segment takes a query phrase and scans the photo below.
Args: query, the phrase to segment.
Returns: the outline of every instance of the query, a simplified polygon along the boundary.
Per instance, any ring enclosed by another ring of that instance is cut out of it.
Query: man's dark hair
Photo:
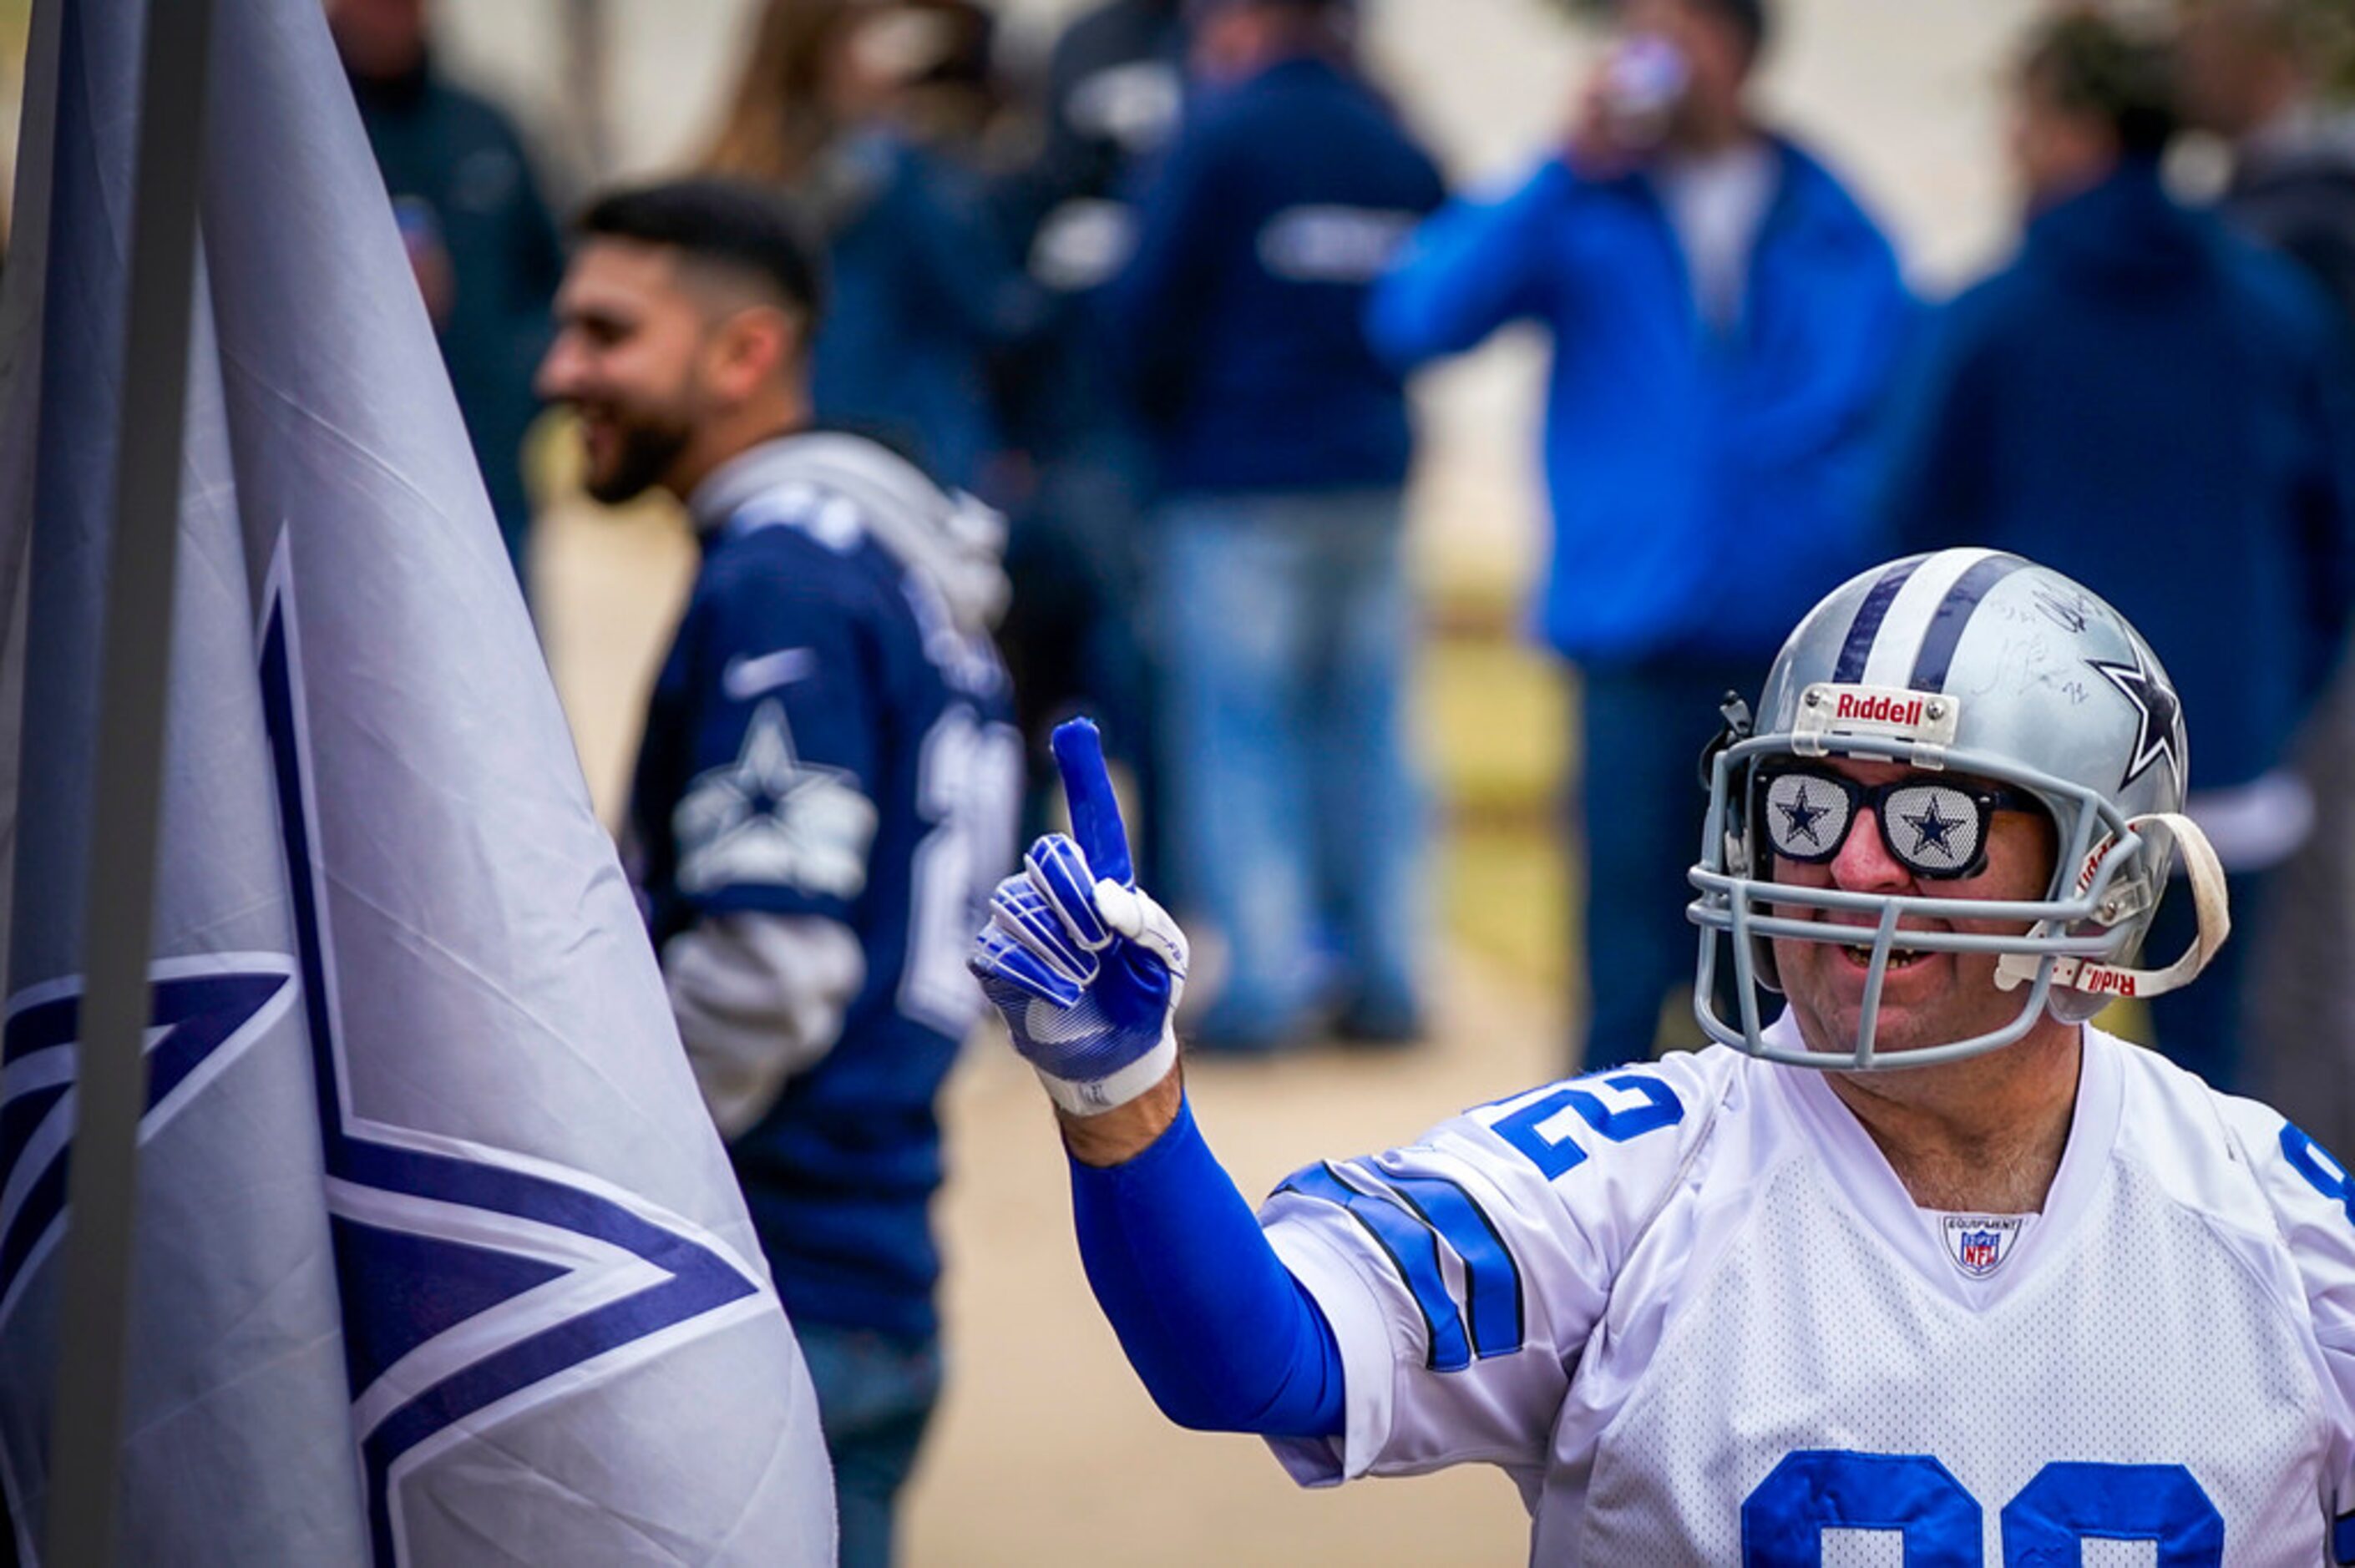
[[[2107,17],[2090,11],[2073,11],[2052,19],[2033,34],[2022,61],[2022,79],[2063,111],[2089,116],[2107,123],[2116,136],[2122,154],[2154,158],[2164,151],[2179,123],[2173,52],[2159,38],[2137,37]]]
[[[823,312],[825,290],[822,269],[794,210],[782,197],[758,185],[722,179],[697,178],[618,190],[599,197],[581,213],[574,227],[581,237],[615,238],[676,249],[687,258],[754,276],[814,323]]]
[[[1320,16],[1354,11],[1359,0],[1182,0],[1181,13],[1188,22],[1197,25],[1220,12],[1246,7],[1293,12],[1308,16]]]
[[[1704,6],[1718,13],[1743,36],[1747,51],[1753,59],[1764,49],[1770,31],[1770,21],[1765,0],[1700,0]]]
[[[1696,4],[1717,13],[1743,34],[1748,51],[1753,59],[1764,49],[1773,29],[1768,0],[1692,0]],[[1555,4],[1581,20],[1606,20],[1620,10],[1621,0],[1555,0]]]

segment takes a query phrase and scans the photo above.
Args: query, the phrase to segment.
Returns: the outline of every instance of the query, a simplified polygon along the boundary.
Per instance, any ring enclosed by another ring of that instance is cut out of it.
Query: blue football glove
[[[1059,726],[1051,738],[1078,842],[1060,834],[1043,836],[1027,853],[1023,873],[1000,883],[992,899],[992,923],[978,935],[967,964],[1007,1023],[1017,1048],[1033,1065],[1056,1105],[1073,1115],[1095,1115],[1134,1099],[1167,1076],[1178,1055],[1172,1021],[1183,988],[1188,954],[1186,938],[1167,912],[1135,886],[1126,839],[1094,725],[1082,718]]]

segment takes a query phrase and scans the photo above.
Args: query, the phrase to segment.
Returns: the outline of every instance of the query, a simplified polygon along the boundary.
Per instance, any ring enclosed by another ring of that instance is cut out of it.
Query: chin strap
[[[2203,832],[2189,817],[2177,813],[2152,813],[2128,820],[2129,832],[2148,822],[2169,829],[2186,869],[2195,906],[2197,934],[2193,944],[2176,961],[2161,969],[2137,969],[2076,957],[2052,960],[2052,985],[2098,996],[2147,997],[2176,990],[2190,982],[2211,961],[2231,932],[2223,868]],[[2043,961],[2039,956],[2009,952],[1999,959],[1995,978],[1999,990],[2009,991],[2034,980]],[[2091,880],[2091,867],[2080,888]]]

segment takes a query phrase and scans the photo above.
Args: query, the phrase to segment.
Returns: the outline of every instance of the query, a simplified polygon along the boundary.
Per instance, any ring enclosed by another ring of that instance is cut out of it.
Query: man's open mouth
[[[1934,956],[1932,951],[1899,945],[1891,948],[1887,968],[1892,972],[1909,969]],[[1871,952],[1870,946],[1841,943],[1838,949],[1843,961],[1859,970],[1869,968]]]

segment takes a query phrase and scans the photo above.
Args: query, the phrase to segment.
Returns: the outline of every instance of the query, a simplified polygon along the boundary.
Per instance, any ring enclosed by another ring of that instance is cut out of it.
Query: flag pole
[[[149,1019],[148,948],[152,927],[194,276],[197,201],[213,0],[148,0],[143,58],[123,360],[108,568],[84,930],[76,1123],[69,1182],[59,1363],[51,1438],[46,1543],[51,1568],[112,1568],[136,1201],[137,1135],[147,1087],[143,1036]]]

